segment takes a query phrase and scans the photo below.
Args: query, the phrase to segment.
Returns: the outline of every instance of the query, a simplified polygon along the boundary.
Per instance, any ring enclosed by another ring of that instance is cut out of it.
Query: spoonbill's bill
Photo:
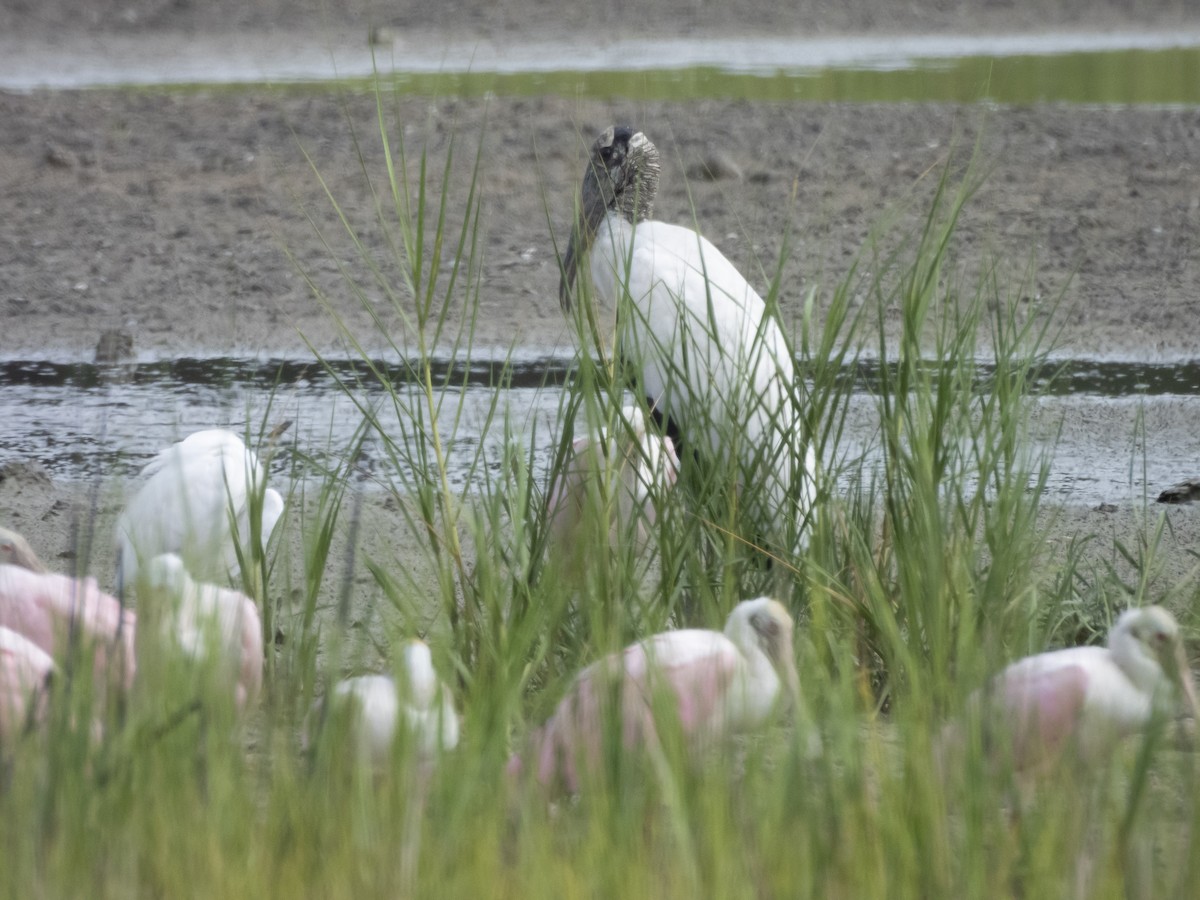
[[[996,677],[980,699],[988,744],[1018,772],[1042,770],[1072,751],[1084,764],[1103,761],[1123,737],[1146,730],[1155,720],[1166,722],[1174,717],[1182,703],[1193,717],[1198,713],[1196,691],[1177,622],[1169,612],[1158,605],[1124,611],[1112,629],[1107,647],[1074,647],[1033,655],[1011,664]]]
[[[381,767],[391,758],[392,746],[399,732],[405,735],[420,758],[430,760],[440,751],[453,749],[459,741],[459,723],[449,689],[437,676],[428,646],[420,640],[411,640],[403,646],[400,657],[400,670],[397,678],[383,675],[366,675],[345,679],[334,686],[325,701],[318,701],[310,715],[307,741],[312,741],[313,721],[344,721],[350,723],[352,742],[362,759],[374,766]]]
[[[565,311],[571,311],[583,258],[589,256],[593,294],[617,312],[617,345],[653,411],[664,418],[679,451],[690,450],[713,464],[722,459],[736,459],[739,485],[749,498],[749,513],[778,545],[774,549],[801,553],[806,545],[807,522],[814,499],[815,455],[805,439],[804,422],[795,403],[796,378],[791,348],[784,332],[758,293],[714,245],[692,229],[651,219],[660,171],[659,151],[643,134],[623,125],[607,128],[594,142],[583,178],[578,215],[564,255],[560,299]]]
[[[594,663],[580,673],[548,721],[531,736],[527,759],[537,780],[547,788],[560,783],[571,791],[579,790],[583,773],[599,771],[607,727],[620,727],[620,744],[626,751],[657,744],[656,712],[670,714],[689,743],[697,746],[731,733],[754,730],[767,722],[782,698],[798,708],[799,684],[793,656],[793,621],[782,605],[773,599],[762,597],[738,604],[728,618],[724,632],[694,629],[662,632]],[[518,774],[525,768],[519,756],[509,763],[509,773]]]
[[[34,572],[40,573],[48,571],[24,536],[14,531],[0,527],[0,564],[9,564],[19,566]]]
[[[640,549],[649,541],[656,516],[656,504],[676,482],[679,463],[671,438],[649,431],[642,410],[633,406],[624,406],[611,434],[606,429],[575,439],[562,473],[551,486],[548,513],[552,535],[559,545],[571,546],[587,539],[589,533],[581,530],[588,511],[611,510],[608,534],[610,543],[615,543],[622,535],[633,534]]]
[[[93,676],[97,684],[108,684],[110,678],[127,690],[132,684],[136,670],[134,647],[136,616],[114,597],[100,590],[95,579],[90,577],[80,579],[45,571],[29,549],[21,558],[36,565],[31,569],[22,565],[0,564],[0,625],[19,633],[60,662],[75,650],[93,654]],[[15,537],[28,548],[20,536],[6,531],[0,541],[7,544]]]
[[[11,738],[40,721],[44,717],[46,693],[54,668],[53,659],[41,648],[17,632],[0,626],[0,743]]]
[[[251,598],[235,590],[196,581],[188,572],[181,557],[175,554],[161,554],[146,562],[137,585],[143,625],[142,641],[150,640],[150,620],[159,619],[158,633],[166,640],[166,649],[199,666],[220,673],[232,682],[236,704],[240,710],[256,698],[262,684],[264,661],[263,632],[258,608]]]
[[[135,584],[139,564],[163,553],[180,554],[189,572],[198,579],[224,582],[238,573],[238,549],[246,556],[251,540],[251,511],[254,497],[261,496],[261,542],[265,546],[283,510],[283,499],[279,492],[265,486],[265,473],[256,455],[232,432],[214,429],[197,432],[160,452],[142,471],[143,483],[124,509],[116,525],[120,584]]]

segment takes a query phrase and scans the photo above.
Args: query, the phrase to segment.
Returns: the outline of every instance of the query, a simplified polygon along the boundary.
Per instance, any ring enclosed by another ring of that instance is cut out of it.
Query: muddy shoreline
[[[991,271],[999,300],[1016,299],[1028,315],[1053,316],[1063,355],[1154,360],[1200,356],[1200,332],[1192,326],[1200,279],[1195,235],[1200,232],[1200,109],[990,108],[925,104],[887,105],[577,102],[549,96],[523,99],[402,98],[384,113],[394,150],[403,139],[414,184],[421,150],[428,151],[428,187],[436,198],[448,149],[456,151],[447,190],[447,223],[453,234],[466,215],[476,154],[478,301],[475,347],[570,352],[570,339],[558,306],[555,246],[567,229],[587,139],[611,121],[632,121],[654,137],[667,161],[657,216],[696,223],[765,290],[783,252],[781,306],[791,325],[811,288],[821,311],[855,264],[865,271],[874,245],[885,249],[917,228],[942,171],[953,180],[983,175],[957,226],[953,254],[966,290]],[[0,95],[0,181],[11,212],[0,224],[0,306],[6,319],[0,354],[90,359],[101,331],[119,329],[131,333],[135,354],[286,356],[345,352],[346,333],[374,352],[411,341],[400,321],[412,312],[393,247],[400,236],[394,214],[376,215],[375,197],[387,188],[374,99],[372,95],[262,88],[231,91],[87,91]],[[686,174],[718,154],[743,176],[710,182]],[[359,246],[348,238],[330,196],[355,230]]]

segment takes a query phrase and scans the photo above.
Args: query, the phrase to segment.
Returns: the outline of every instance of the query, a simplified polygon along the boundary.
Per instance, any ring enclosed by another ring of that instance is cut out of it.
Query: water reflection
[[[0,464],[16,460],[38,462],[56,478],[71,480],[132,476],[160,448],[195,430],[219,426],[253,435],[283,420],[294,421],[286,442],[298,452],[280,454],[276,466],[311,476],[341,459],[364,421],[364,410],[374,410],[391,438],[402,441],[412,428],[411,406],[425,401],[411,363],[400,361],[186,358],[115,367],[37,360],[0,361]],[[1200,362],[1158,364],[1070,360],[1050,364],[1033,379],[1040,393],[1032,420],[1033,449],[1054,448],[1048,492],[1061,499],[1093,505],[1149,495],[1200,469],[1190,422],[1200,421]],[[501,423],[507,418],[514,437],[532,448],[536,467],[547,466],[573,361],[556,357],[533,357],[505,363],[487,360],[464,364],[441,359],[432,365],[433,382],[453,397],[440,410],[444,434],[458,420],[448,451],[454,485],[465,486],[479,463],[497,465],[504,438]],[[875,392],[895,371],[868,360],[845,368],[839,376],[852,391],[843,451],[865,456],[870,468],[877,427]],[[988,391],[997,373],[983,363],[977,369],[976,390]]]

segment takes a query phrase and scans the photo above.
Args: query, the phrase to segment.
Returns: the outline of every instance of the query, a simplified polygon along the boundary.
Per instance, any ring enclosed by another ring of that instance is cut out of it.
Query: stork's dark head
[[[641,133],[628,126],[610,126],[593,143],[582,183],[578,218],[570,236],[563,262],[563,272],[560,287],[560,301],[565,311],[571,307],[571,294],[580,260],[590,247],[597,228],[609,212],[618,212],[631,222],[649,218],[657,187],[660,168],[658,149]]]

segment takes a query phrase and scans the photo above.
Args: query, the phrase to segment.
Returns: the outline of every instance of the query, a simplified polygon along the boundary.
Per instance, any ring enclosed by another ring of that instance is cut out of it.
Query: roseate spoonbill
[[[783,699],[799,708],[799,684],[793,656],[793,621],[781,604],[765,596],[738,604],[728,618],[724,632],[694,629],[663,632],[591,664],[579,674],[549,720],[532,734],[527,751],[535,778],[546,787],[561,782],[568,790],[578,791],[584,772],[599,770],[606,725],[620,723],[622,747],[629,750],[657,743],[655,712],[670,709],[687,741],[696,746],[731,733],[753,730],[763,725]],[[509,765],[510,774],[522,772],[522,759],[515,755]]]
[[[264,660],[263,631],[258,608],[252,599],[238,591],[196,581],[186,570],[183,559],[175,553],[159,554],[144,565],[137,585],[143,628],[142,641],[149,640],[150,622],[157,618],[160,625],[158,632],[165,638],[168,649],[201,666],[213,666],[234,681],[234,697],[239,710],[256,698],[262,684]]]
[[[410,738],[418,757],[431,760],[439,751],[453,749],[459,741],[459,724],[449,689],[437,676],[428,646],[420,640],[411,640],[401,650],[399,679],[383,675],[366,675],[345,679],[334,686],[326,700],[315,703],[306,732],[306,743],[311,737],[313,719],[320,721],[326,716],[345,715],[353,730],[353,742],[361,758],[375,766],[381,766],[391,759],[392,746],[399,730]]]
[[[570,546],[589,535],[580,531],[586,511],[591,507],[599,510],[606,499],[612,499],[609,541],[614,543],[631,528],[641,550],[645,548],[656,516],[655,503],[676,481],[679,463],[672,439],[649,431],[642,410],[633,406],[624,406],[611,436],[606,429],[573,441],[571,452],[560,475],[551,486],[548,513],[552,537],[559,545]]]
[[[41,648],[19,633],[0,626],[0,743],[13,737],[23,730],[36,724],[44,717],[47,688],[54,669],[53,659]]]
[[[643,134],[623,125],[607,128],[594,142],[583,178],[578,215],[564,255],[559,300],[570,313],[581,259],[588,254],[594,295],[617,311],[617,345],[656,416],[661,415],[678,451],[690,450],[709,461],[736,458],[740,489],[755,488],[749,507],[754,520],[766,524],[779,549],[801,553],[806,545],[807,521],[814,499],[815,455],[805,439],[803,420],[794,402],[796,383],[792,352],[785,334],[760,297],[732,263],[709,241],[693,230],[651,219],[660,171],[659,151]]]
[[[134,647],[136,616],[131,610],[123,609],[118,599],[101,591],[94,578],[77,579],[65,575],[33,570],[16,565],[0,564],[0,625],[19,633],[61,662],[76,646],[93,654],[93,676],[97,684],[107,684],[110,677],[127,690],[132,684],[136,670]]]
[[[265,546],[283,510],[283,499],[277,490],[265,487],[265,473],[256,455],[232,432],[214,429],[197,432],[160,452],[142,471],[144,482],[128,503],[117,523],[119,582],[122,586],[135,583],[139,564],[165,552],[180,555],[192,576],[204,580],[225,581],[238,572],[238,548],[246,555],[250,546],[252,497],[261,493],[261,541]]]
[[[1067,648],[1027,657],[1010,665],[996,677],[978,700],[985,722],[985,740],[1000,759],[1008,761],[1017,772],[1044,770],[1070,751],[1086,764],[1104,760],[1123,737],[1146,730],[1153,721],[1167,721],[1175,715],[1182,700],[1191,716],[1197,716],[1197,696],[1177,622],[1167,610],[1156,605],[1124,611],[1111,631],[1107,647],[1088,646]]]

